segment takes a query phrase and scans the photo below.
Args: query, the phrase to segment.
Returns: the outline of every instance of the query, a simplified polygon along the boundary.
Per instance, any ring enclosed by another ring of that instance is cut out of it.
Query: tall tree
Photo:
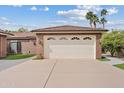
[[[107,23],[107,21],[105,17],[108,13],[109,12],[105,9],[103,9],[102,11],[101,9],[100,16],[99,18],[96,14],[91,11],[87,12],[86,16],[85,16],[88,21],[89,21],[91,28],[96,28],[97,23],[99,23],[103,25],[103,30],[105,27],[105,23]]]
[[[89,20],[91,28],[96,28],[96,25],[98,21],[99,23],[99,19],[97,15],[90,11],[88,12],[87,12],[86,16],[85,16],[87,20]]]
[[[93,18],[93,12],[89,11],[89,13],[88,11],[85,17],[86,17],[86,18],[89,22],[91,28],[93,28],[92,24],[93,24],[92,16]]]
[[[103,30],[105,27],[105,23],[107,23],[107,20],[105,18],[101,18],[100,21],[100,22],[103,26]]]
[[[21,27],[23,28],[20,28],[19,27],[18,32],[28,32],[28,29]]]
[[[94,28],[96,28],[96,26],[99,21],[99,19],[97,15],[95,14],[94,13],[92,17]]]
[[[103,30],[105,27],[105,23],[107,23],[107,21],[105,17],[108,13],[109,12],[105,9],[101,10],[101,17],[100,22],[103,26]]]
[[[104,10],[101,10],[101,16],[104,16],[108,14],[108,11],[106,9],[102,9]]]

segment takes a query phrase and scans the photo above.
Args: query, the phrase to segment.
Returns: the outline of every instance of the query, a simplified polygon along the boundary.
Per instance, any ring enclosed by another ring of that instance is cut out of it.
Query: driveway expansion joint
[[[56,64],[57,64],[57,59],[53,66],[49,74],[47,79],[46,80],[45,84],[44,84],[43,88],[45,88],[50,78],[50,76],[51,76]]]

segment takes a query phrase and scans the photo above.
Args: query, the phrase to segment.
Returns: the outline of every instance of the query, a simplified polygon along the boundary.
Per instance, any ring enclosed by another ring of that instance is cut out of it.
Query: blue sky
[[[85,15],[87,11],[92,11],[98,15],[99,15],[100,10],[105,9],[106,9],[110,12],[109,13],[106,17],[106,18],[108,21],[107,25],[106,23],[106,28],[109,29],[124,29],[124,6],[111,5],[107,6],[94,6],[74,5],[53,5],[49,6],[45,5],[37,6],[39,5],[33,5],[23,6],[19,5],[11,6],[2,6],[1,4],[0,9],[0,27],[1,29],[16,30],[21,27],[28,28],[29,30],[46,27],[52,26],[63,25],[72,25],[85,26],[89,26],[89,24],[87,20],[85,19]],[[98,25],[98,27],[101,27],[101,25]]]

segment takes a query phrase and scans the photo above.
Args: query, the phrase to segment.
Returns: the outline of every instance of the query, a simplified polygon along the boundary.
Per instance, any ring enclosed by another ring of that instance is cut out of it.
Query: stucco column
[[[6,36],[0,36],[0,57],[5,57],[7,53],[7,43]]]
[[[102,51],[101,50],[101,44],[100,40],[101,38],[101,34],[97,34],[96,37],[96,58],[101,58]]]
[[[37,47],[36,45],[37,49],[36,47],[37,51],[37,58],[43,58],[44,53],[43,48],[44,50],[43,45],[43,35],[37,35],[37,36],[36,40],[37,38],[36,43]]]

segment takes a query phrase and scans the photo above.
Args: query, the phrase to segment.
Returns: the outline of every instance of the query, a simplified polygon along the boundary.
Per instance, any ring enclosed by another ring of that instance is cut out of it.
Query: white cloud
[[[108,21],[106,25],[106,27],[110,29],[110,30],[113,29],[124,29],[124,20],[113,20],[115,21],[112,20],[110,21]]]
[[[49,11],[49,7],[45,7],[38,10],[42,11]]]
[[[86,10],[96,12],[100,12],[98,11],[102,10],[102,7],[101,7],[97,5],[93,6],[95,5],[78,5],[77,8],[82,10]]]
[[[101,9],[102,11],[102,7],[98,6],[88,5],[78,5],[76,9],[69,10],[63,11],[58,11],[57,14],[65,17],[69,17],[70,19],[79,20],[85,20],[85,16],[88,11],[93,11],[94,13],[98,13]]]
[[[115,20],[113,21],[109,21],[107,22],[109,26],[110,25],[124,25],[124,20]]]
[[[30,24],[32,25],[26,24],[21,24],[14,22],[9,19],[5,17],[0,17],[0,28],[5,29],[14,28],[18,28],[17,29],[21,27],[24,27],[30,29],[39,28],[37,27],[39,26],[35,25]],[[10,29],[10,30],[11,30],[12,29]]]
[[[5,17],[1,17],[0,19],[3,20],[9,20]]]
[[[6,25],[12,24],[8,22],[6,22],[2,23]]]
[[[3,25],[8,25],[12,23],[8,18],[4,17],[0,17],[0,24]]]
[[[34,6],[29,9],[32,11],[49,11],[49,8],[48,7],[40,8],[40,9],[35,6]]]
[[[57,14],[62,16],[65,17],[75,20],[86,20],[85,16],[88,11],[92,11],[96,14],[97,14],[104,8],[102,6],[94,5],[78,5],[77,8],[69,10],[61,10],[57,12]],[[110,15],[118,13],[118,9],[114,7],[106,9],[108,10],[109,14]]]
[[[37,11],[38,10],[37,7],[34,6],[29,9],[32,11]]]
[[[57,14],[65,17],[69,17],[71,19],[84,20],[86,18],[84,18],[86,14],[88,11],[89,10],[85,10],[73,9],[74,10],[62,11],[58,11]]]
[[[107,9],[108,11],[109,16],[110,15],[118,13],[118,9],[114,7],[113,7],[109,9]]]
[[[44,7],[43,11],[49,11],[49,8],[48,7]]]

